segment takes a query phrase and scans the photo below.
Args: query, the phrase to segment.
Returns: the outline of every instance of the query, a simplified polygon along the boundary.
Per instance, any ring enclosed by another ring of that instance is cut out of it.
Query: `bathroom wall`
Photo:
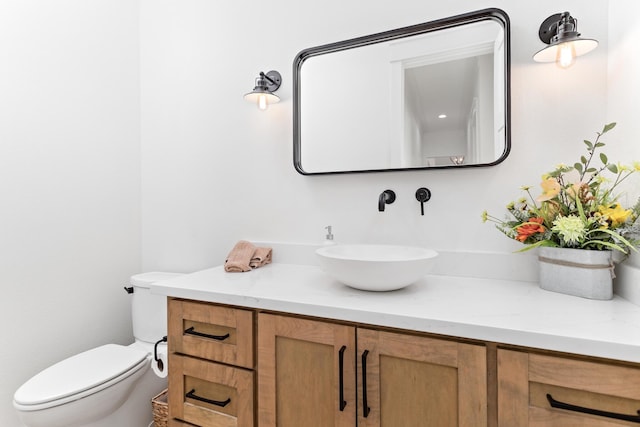
[[[297,1],[211,3],[206,1],[141,0],[141,23],[143,268],[191,271],[221,264],[234,242],[241,238],[318,243],[323,238],[325,225],[332,224],[338,242],[399,242],[429,246],[442,250],[511,252],[521,247],[479,220],[484,208],[502,217],[506,203],[520,197],[520,185],[538,185],[541,175],[561,162],[574,163],[583,152],[583,139],[593,137],[605,124],[607,98],[608,2],[575,0],[559,2],[552,0],[531,2],[454,0],[446,2],[359,0],[348,1],[328,0],[320,7],[309,7]],[[292,167],[292,60],[304,48],[462,13],[486,7],[500,7],[510,15],[512,26],[512,153],[504,163],[492,168],[322,176],[301,176]],[[579,60],[570,70],[561,70],[553,64],[534,63],[530,57],[544,45],[538,39],[538,26],[547,16],[569,9],[579,20],[582,34],[600,40],[600,48]],[[241,97],[252,88],[256,73],[276,69],[283,74],[282,101],[263,113]],[[389,187],[397,192],[397,201],[380,214],[376,207],[379,194]],[[422,217],[413,193],[418,187],[427,186],[433,195]],[[610,139],[620,138],[618,128]],[[633,124],[620,122],[619,129]],[[265,8],[263,13],[248,12]]]
[[[610,44],[608,66],[608,98],[607,111],[608,121],[620,123],[615,130],[616,140],[608,142],[607,153],[615,153],[616,157],[628,163],[632,160],[640,161],[640,121],[638,117],[637,101],[640,97],[640,83],[637,77],[640,73],[640,59],[637,54],[640,43],[640,3],[625,1],[611,1],[609,7],[609,32]],[[617,284],[615,292],[640,305],[640,254],[632,253],[629,260],[617,269]],[[640,177],[636,176],[634,180],[624,183],[627,194],[625,202],[631,204],[640,197]]]
[[[135,0],[6,0],[0,2],[0,236],[0,310],[3,344],[0,350],[0,426],[18,426],[10,400],[14,390],[35,372],[66,356],[105,342],[131,341],[129,302],[121,288],[131,273],[161,269],[187,272],[219,264],[238,238],[308,242],[321,241],[326,224],[333,224],[337,240],[416,243],[444,250],[510,252],[520,247],[479,220],[484,208],[501,215],[504,204],[520,196],[519,185],[536,185],[541,174],[561,162],[574,162],[582,149],[582,139],[589,138],[608,120],[620,122],[607,141],[610,147],[629,157],[640,159],[640,123],[634,114],[639,58],[627,55],[638,45],[638,6],[634,0],[585,0],[524,2],[455,0],[437,3],[412,0],[325,1],[321,8],[290,0],[234,2]],[[291,70],[294,54],[304,48],[482,8],[501,7],[512,19],[512,154],[504,163],[494,168],[307,177],[298,174],[292,167]],[[532,62],[531,55],[542,47],[537,37],[539,23],[550,14],[569,9],[579,20],[582,34],[600,40],[600,47],[567,70]],[[278,69],[283,75],[282,102],[262,113],[242,99],[260,70]],[[383,213],[376,212],[377,196],[387,187],[396,190],[399,199]],[[433,195],[422,218],[413,194],[420,185],[431,188]],[[634,30],[615,26],[622,22],[635,24]]]
[[[40,370],[70,355],[106,342],[128,343],[132,341],[128,297],[122,288],[131,274],[140,271],[140,192],[138,3],[127,0],[2,0],[0,4],[0,270],[0,323],[2,327],[0,351],[0,427],[15,427],[19,424],[11,403],[13,392],[26,380]]]
[[[618,127],[611,134],[607,148],[607,153],[615,153],[616,157],[629,163],[633,160],[640,161],[640,120],[638,120],[638,100],[640,96],[640,81],[637,76],[640,75],[640,58],[637,53],[640,45],[640,3],[631,1],[610,1],[609,35],[610,41],[608,67],[608,76],[607,121],[618,123]],[[628,202],[632,203],[640,194],[640,176],[629,182],[626,188],[630,191]]]

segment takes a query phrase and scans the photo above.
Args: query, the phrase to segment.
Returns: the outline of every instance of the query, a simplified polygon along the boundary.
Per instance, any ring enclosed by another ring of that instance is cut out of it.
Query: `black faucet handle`
[[[420,202],[421,208],[421,215],[424,216],[424,203],[430,200],[431,196],[431,194],[430,190],[425,187],[421,187],[416,191],[415,196],[417,201]]]

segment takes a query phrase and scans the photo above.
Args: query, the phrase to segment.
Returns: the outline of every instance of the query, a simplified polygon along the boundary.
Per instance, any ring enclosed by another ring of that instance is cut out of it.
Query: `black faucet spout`
[[[385,211],[385,206],[386,204],[390,204],[394,202],[396,197],[395,192],[392,190],[386,190],[380,194],[378,204],[378,209],[381,213]]]
[[[385,208],[386,200],[387,197],[385,193],[384,192],[380,194],[378,204],[378,209],[380,212],[384,212]]]

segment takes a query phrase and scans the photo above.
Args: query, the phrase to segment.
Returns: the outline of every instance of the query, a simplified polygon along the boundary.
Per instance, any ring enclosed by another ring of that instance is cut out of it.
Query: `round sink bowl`
[[[429,272],[438,254],[433,250],[418,247],[387,245],[347,244],[341,245],[326,246],[316,250],[320,267],[330,276],[336,280],[350,287],[362,290],[373,291],[389,291],[403,288],[417,281]]]

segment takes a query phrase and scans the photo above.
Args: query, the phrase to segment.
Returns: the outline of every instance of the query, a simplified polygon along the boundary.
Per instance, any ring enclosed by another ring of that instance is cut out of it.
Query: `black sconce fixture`
[[[267,73],[261,72],[255,81],[255,86],[253,91],[244,95],[244,99],[257,105],[260,110],[266,110],[269,104],[273,104],[279,102],[280,98],[272,92],[277,91],[280,86],[282,81],[280,73],[272,70]]]
[[[575,58],[591,51],[598,46],[598,41],[593,39],[582,39],[577,31],[577,20],[571,16],[569,12],[563,12],[551,16],[544,20],[539,29],[539,36],[541,41],[549,45],[549,46],[537,52],[533,57],[534,61],[539,62],[555,62],[560,68],[567,68],[575,63]]]

